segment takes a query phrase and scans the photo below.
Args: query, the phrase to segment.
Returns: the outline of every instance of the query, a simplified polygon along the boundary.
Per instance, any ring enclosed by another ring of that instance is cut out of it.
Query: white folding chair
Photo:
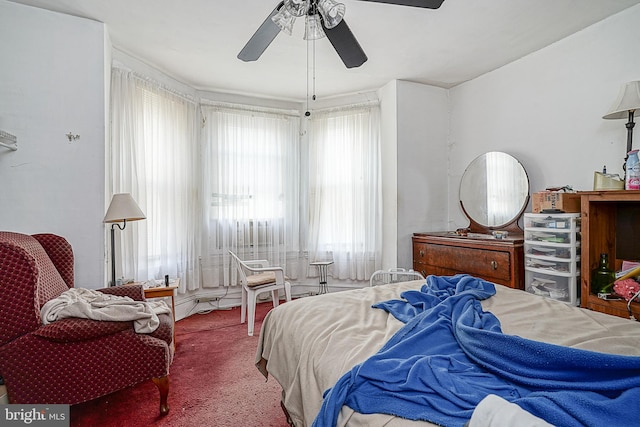
[[[386,270],[379,270],[373,273],[370,279],[370,286],[374,286],[392,283],[395,283],[413,280],[426,279],[419,272],[412,270],[406,270],[403,268],[393,268]]]
[[[241,323],[244,323],[248,313],[248,335],[253,337],[255,318],[255,312],[257,297],[260,293],[271,292],[274,308],[279,305],[279,290],[284,288],[285,292],[286,301],[291,301],[291,290],[290,283],[285,280],[284,269],[278,266],[269,266],[268,260],[254,260],[246,261],[240,260],[236,254],[229,250],[235,262],[242,287],[241,316]]]

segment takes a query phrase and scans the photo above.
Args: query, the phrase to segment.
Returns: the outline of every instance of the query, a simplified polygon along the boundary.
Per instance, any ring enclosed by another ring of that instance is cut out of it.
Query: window
[[[235,251],[242,259],[266,259],[273,265],[287,266],[287,252],[295,253],[299,252],[299,176],[299,119],[297,115],[248,110],[230,107],[202,106],[205,124],[203,131],[204,157],[204,193],[208,201],[206,206],[205,255],[203,259],[203,272],[206,282],[214,286],[230,283],[226,269],[229,261],[228,250]]]
[[[307,264],[319,260],[333,260],[332,272],[335,279],[366,280],[381,264],[381,208],[379,110],[378,105],[363,105],[338,110],[314,112],[308,123],[308,138],[301,138],[299,112],[259,110],[244,106],[200,104],[201,116],[197,114],[198,104],[187,97],[170,91],[130,72],[114,68],[112,83],[112,136],[108,179],[111,193],[130,192],[147,215],[147,220],[132,224],[119,246],[124,276],[142,280],[162,277],[166,274],[182,277],[180,293],[205,287],[229,286],[237,283],[230,265],[229,249],[244,259],[267,259],[270,264],[283,266],[288,276],[293,280],[317,272]]]
[[[379,114],[377,105],[342,110],[314,113],[311,122],[309,157],[310,231],[309,247],[310,257],[316,260],[332,259],[334,263],[333,273],[340,279],[367,280],[376,269],[380,268],[381,248],[381,200],[379,130]]]
[[[201,221],[201,204],[198,197],[199,158],[196,128],[196,103],[192,100],[162,88],[128,71],[113,68],[112,74],[111,137],[108,178],[111,193],[127,192],[132,194],[148,219],[127,225],[127,230],[117,236],[122,238],[117,252],[122,260],[116,266],[122,266],[122,271],[117,275],[138,280],[159,279],[166,275],[183,278],[180,283],[181,291],[198,288],[198,240]]]

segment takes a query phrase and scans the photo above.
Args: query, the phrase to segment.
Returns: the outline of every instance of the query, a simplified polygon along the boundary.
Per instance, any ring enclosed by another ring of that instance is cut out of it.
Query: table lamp
[[[627,132],[627,144],[625,160],[625,167],[628,154],[632,149],[632,143],[633,129],[635,125],[634,120],[634,111],[640,109],[640,81],[635,81],[624,84],[621,89],[618,97],[607,114],[602,119],[629,119],[626,124]]]
[[[146,217],[132,197],[130,193],[119,193],[113,195],[111,202],[104,218],[103,223],[111,223],[111,279],[111,286],[116,286],[115,259],[115,225],[121,230],[125,229],[127,221],[136,221],[146,219]],[[118,223],[123,222],[122,226]]]

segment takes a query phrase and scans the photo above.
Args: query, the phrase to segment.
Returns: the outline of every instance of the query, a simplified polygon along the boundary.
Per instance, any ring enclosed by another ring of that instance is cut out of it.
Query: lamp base
[[[116,276],[115,269],[115,234],[114,225],[116,224],[112,224],[110,232],[111,233],[110,237],[111,243],[111,281],[108,285],[112,287],[116,285],[116,281],[115,276]]]
[[[630,110],[628,114],[628,121],[625,126],[627,130],[627,145],[625,154],[625,158],[623,166],[623,171],[625,171],[626,176],[626,166],[629,155],[628,153],[632,151],[632,146],[633,130],[635,125],[634,120],[634,110]]]

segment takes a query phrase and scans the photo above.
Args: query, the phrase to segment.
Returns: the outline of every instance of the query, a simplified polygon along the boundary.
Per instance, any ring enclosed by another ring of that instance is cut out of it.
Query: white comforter
[[[135,301],[128,297],[116,296],[89,289],[72,288],[44,304],[41,310],[41,318],[44,325],[65,318],[82,318],[105,321],[133,321],[135,332],[140,333],[150,333],[156,330],[159,325],[158,314],[171,313],[170,307],[163,301]]]
[[[303,427],[311,425],[321,406],[323,392],[334,384],[343,374],[375,353],[404,325],[383,310],[372,309],[371,304],[399,297],[403,290],[420,289],[423,280],[334,293],[299,299],[281,305],[268,313],[263,322],[256,357],[256,364],[263,374],[273,376],[282,386],[284,403],[296,427]],[[496,285],[496,295],[482,302],[484,310],[490,311],[500,319],[504,333],[554,344],[615,354],[640,355],[640,328],[637,322],[570,306],[561,302]],[[434,424],[422,421],[411,421],[385,414],[361,414],[344,405],[338,420],[338,427],[433,427]]]

